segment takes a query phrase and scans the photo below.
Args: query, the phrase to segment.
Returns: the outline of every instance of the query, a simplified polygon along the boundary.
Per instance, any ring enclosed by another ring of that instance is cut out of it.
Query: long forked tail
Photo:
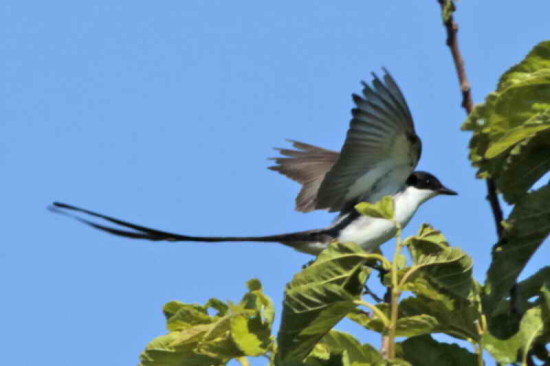
[[[53,212],[66,215],[94,228],[115,235],[135,239],[142,239],[154,241],[168,241],[177,242],[184,241],[207,242],[279,242],[293,247],[301,243],[308,242],[315,242],[319,241],[324,242],[330,240],[325,229],[298,232],[275,235],[263,236],[233,237],[217,237],[195,236],[171,233],[150,228],[138,225],[64,203],[55,202],[48,208]],[[89,217],[97,218],[115,225],[109,226],[97,223],[87,218],[75,215],[75,213],[83,214]]]

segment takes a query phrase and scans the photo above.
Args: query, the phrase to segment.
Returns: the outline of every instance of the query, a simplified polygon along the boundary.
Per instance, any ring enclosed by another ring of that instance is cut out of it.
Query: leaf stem
[[[387,342],[387,357],[393,360],[396,356],[396,350],[395,343],[399,305],[399,299],[401,292],[398,276],[398,261],[403,246],[402,233],[402,227],[397,221],[393,221],[397,229],[396,234],[396,239],[397,243],[391,269],[391,289],[390,312],[390,321],[388,329]]]
[[[480,366],[484,366],[485,364],[483,358],[483,348],[482,344],[477,344],[476,349],[477,361],[477,365]]]
[[[388,259],[383,256],[379,254],[374,253],[371,253],[363,255],[360,256],[368,260],[373,259],[380,261],[382,263],[382,267],[387,270],[390,270],[392,265]]]
[[[383,311],[378,308],[374,305],[366,301],[362,300],[357,300],[356,299],[355,304],[359,305],[364,306],[370,309],[381,319],[384,324],[385,328],[386,326],[387,328],[390,323],[390,322],[389,318],[385,315]]]
[[[399,284],[399,287],[402,288],[407,282],[410,277],[419,269],[420,269],[420,266],[416,266],[411,268],[405,273]]]
[[[476,323],[477,333],[478,331],[478,336],[476,344],[476,348],[477,362],[478,366],[484,366],[485,364],[483,359],[484,343],[483,338],[484,340],[484,334],[486,331],[486,320],[485,315],[481,314],[480,318],[479,319]]]

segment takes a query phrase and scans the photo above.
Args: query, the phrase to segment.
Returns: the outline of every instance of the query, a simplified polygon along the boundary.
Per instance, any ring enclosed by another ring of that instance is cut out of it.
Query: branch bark
[[[455,67],[462,95],[462,101],[461,105],[469,116],[472,111],[474,106],[471,91],[471,85],[468,80],[463,57],[459,47],[458,38],[458,25],[454,20],[452,13],[445,17],[446,6],[450,0],[438,0],[443,16],[443,24],[446,30],[447,38],[446,43],[451,52]],[[503,215],[502,209],[497,195],[495,183],[492,179],[486,179],[487,191],[487,199],[490,204],[495,222],[497,234],[499,239],[502,237],[503,225],[502,227]]]

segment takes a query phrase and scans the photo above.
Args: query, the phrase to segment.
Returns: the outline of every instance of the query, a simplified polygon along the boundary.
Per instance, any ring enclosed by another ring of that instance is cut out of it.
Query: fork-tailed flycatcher
[[[51,207],[53,211],[69,215],[94,228],[119,236],[157,241],[238,242],[279,242],[302,252],[317,255],[334,240],[341,242],[354,242],[369,252],[396,235],[396,227],[391,221],[359,215],[354,206],[360,202],[375,202],[387,195],[393,196],[395,201],[395,218],[402,228],[406,226],[420,205],[431,198],[441,194],[452,195],[457,193],[442,185],[438,179],[430,173],[414,171],[421,154],[421,142],[415,131],[412,117],[404,97],[396,83],[385,69],[382,80],[373,74],[372,86],[364,83],[363,95],[352,95],[356,106],[352,111],[352,118],[345,142],[340,153],[300,142],[292,141],[296,150],[278,149],[284,157],[275,158],[277,165],[271,168],[302,184],[302,188],[296,200],[296,210],[307,212],[321,208],[340,213],[335,223],[327,228],[275,235],[248,237],[205,237],[176,234],[148,228],[70,205],[56,202]],[[102,224],[90,218],[102,219],[113,225]],[[86,214],[88,218],[74,214]]]

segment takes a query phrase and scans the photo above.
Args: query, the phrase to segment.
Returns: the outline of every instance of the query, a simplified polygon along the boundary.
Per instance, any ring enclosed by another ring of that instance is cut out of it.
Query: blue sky
[[[131,1],[4,1],[0,5],[0,164],[2,175],[3,239],[0,248],[0,275],[4,298],[0,307],[2,363],[12,365],[134,365],[148,341],[165,332],[162,305],[171,299],[203,303],[210,297],[239,300],[250,277],[260,278],[280,310],[284,286],[310,257],[274,244],[155,244],[112,237],[48,212],[45,207],[56,199],[162,229],[193,234],[268,234],[322,227],[331,221],[327,213],[300,214],[293,210],[298,185],[267,169],[274,147],[286,146],[286,137],[339,150],[350,119],[351,93],[360,91],[360,81],[385,66],[392,72],[409,101],[424,148],[419,168],[433,173],[461,195],[435,199],[423,206],[405,232],[414,233],[422,222],[430,222],[474,257],[476,278],[483,280],[495,236],[483,182],[476,179],[467,158],[468,134],[458,131],[464,119],[454,69],[445,41],[437,1],[350,1],[346,2],[292,1]],[[550,3],[544,0],[517,2],[463,0],[458,5],[461,43],[477,103],[493,90],[500,74],[550,34]],[[378,338],[346,323],[340,326],[377,345]],[[548,247],[541,249],[529,270],[542,266],[550,253]],[[391,242],[384,247],[386,254],[394,250]]]

